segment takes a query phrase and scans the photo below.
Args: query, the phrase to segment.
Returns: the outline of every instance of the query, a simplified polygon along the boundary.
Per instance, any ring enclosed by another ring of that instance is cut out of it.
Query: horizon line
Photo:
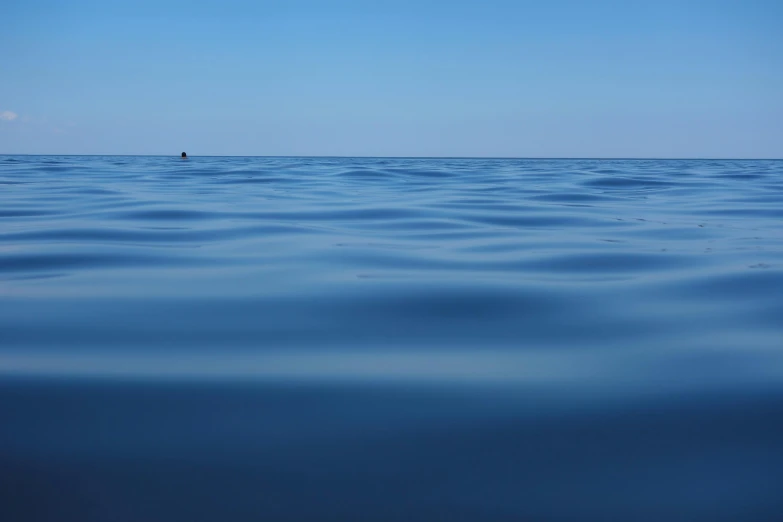
[[[188,154],[187,158],[301,158],[324,159],[453,159],[476,160],[605,160],[652,160],[675,161],[680,160],[751,161],[782,161],[783,157],[778,158],[766,157],[673,157],[579,157],[557,156],[559,157],[531,156],[527,157],[521,156],[384,156],[342,155],[198,155],[192,156]],[[29,153],[0,153],[0,156],[44,156],[93,157],[165,157],[180,158],[180,154],[51,154]]]

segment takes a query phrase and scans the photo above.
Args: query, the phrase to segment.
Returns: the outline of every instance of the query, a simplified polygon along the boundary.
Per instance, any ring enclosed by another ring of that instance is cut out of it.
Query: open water
[[[6,521],[593,521],[783,521],[783,161],[590,160],[94,157],[0,156],[0,520]]]

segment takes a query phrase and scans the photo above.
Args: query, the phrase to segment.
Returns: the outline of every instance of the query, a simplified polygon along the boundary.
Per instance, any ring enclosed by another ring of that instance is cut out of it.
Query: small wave
[[[598,178],[582,181],[582,185],[592,188],[597,188],[614,190],[633,189],[645,189],[650,190],[659,189],[663,189],[676,186],[676,183],[660,180],[642,179],[618,176]]]

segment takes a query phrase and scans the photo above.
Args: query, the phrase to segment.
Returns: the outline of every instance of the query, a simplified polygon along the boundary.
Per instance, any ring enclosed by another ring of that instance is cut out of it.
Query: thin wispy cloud
[[[17,114],[11,111],[5,110],[7,111],[0,112],[0,120],[5,121],[12,121],[18,118]]]

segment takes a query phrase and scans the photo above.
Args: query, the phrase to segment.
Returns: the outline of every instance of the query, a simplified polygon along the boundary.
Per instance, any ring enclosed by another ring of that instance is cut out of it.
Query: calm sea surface
[[[783,521],[783,161],[580,160],[96,157],[0,156],[0,520],[7,521],[629,521]]]

